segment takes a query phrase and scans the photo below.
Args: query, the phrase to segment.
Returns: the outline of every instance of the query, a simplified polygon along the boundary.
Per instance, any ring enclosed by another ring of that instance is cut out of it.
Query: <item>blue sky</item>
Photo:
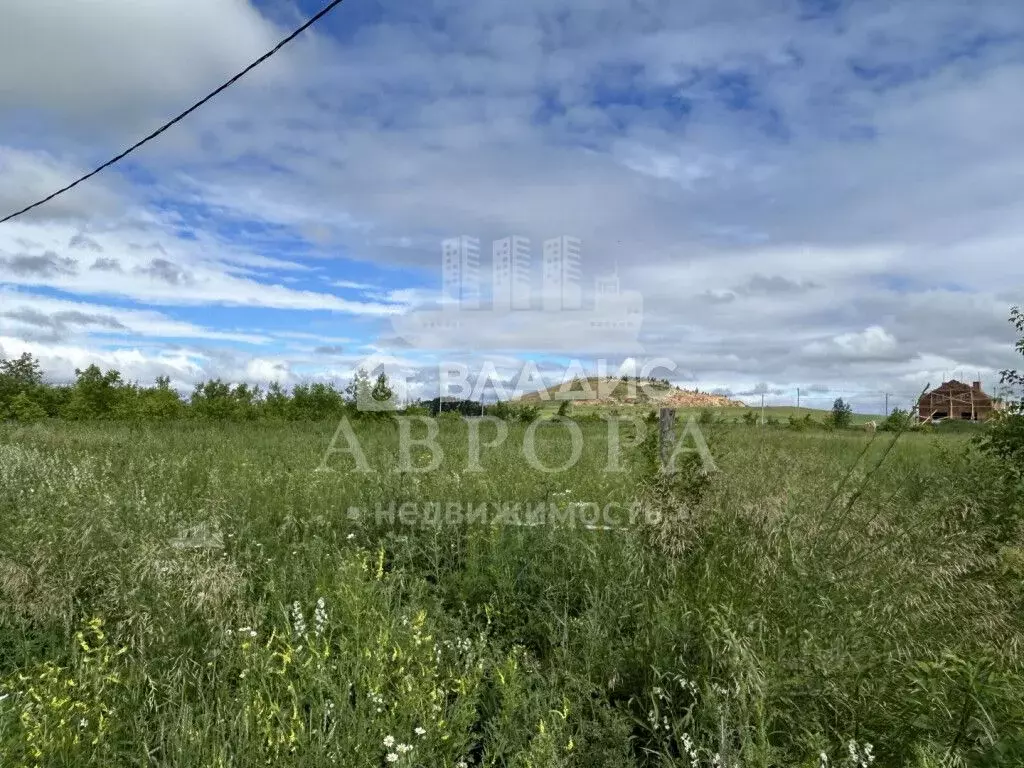
[[[396,340],[390,318],[438,298],[441,239],[462,234],[479,237],[486,272],[492,239],[521,234],[532,242],[536,277],[542,241],[564,234],[582,239],[585,297],[595,278],[617,268],[623,285],[644,295],[643,356],[675,360],[677,381],[740,392],[807,390],[910,393],[961,370],[994,382],[998,370],[1013,362],[1008,310],[1024,296],[1024,143],[1024,16],[1015,2],[808,2],[733,0],[679,4],[567,0],[431,0],[417,4],[351,0],[263,68],[122,164],[38,211],[0,227],[0,353],[35,353],[55,379],[93,361],[144,381],[166,374],[183,390],[207,376],[254,382],[347,381],[358,360],[379,354],[394,373],[429,390],[431,363],[443,356]],[[318,4],[221,0],[12,1],[5,5],[0,38],[0,209],[18,209],[120,150],[241,68],[317,9]],[[510,375],[526,360],[553,360],[543,341],[559,331],[558,322],[540,315],[517,338],[445,355],[478,366],[485,358]]]

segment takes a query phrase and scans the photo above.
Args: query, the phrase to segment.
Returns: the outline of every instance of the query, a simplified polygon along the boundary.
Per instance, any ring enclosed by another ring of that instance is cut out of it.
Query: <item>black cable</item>
[[[268,59],[343,2],[345,0],[332,0],[327,5],[298,28],[253,62],[247,67],[180,114],[124,151],[68,185],[20,210],[0,219],[1,224],[20,216],[50,201],[116,163],[161,134],[238,81],[247,74]]]

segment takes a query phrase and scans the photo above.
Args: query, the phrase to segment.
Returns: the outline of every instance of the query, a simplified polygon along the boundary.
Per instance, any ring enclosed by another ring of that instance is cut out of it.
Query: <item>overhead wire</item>
[[[257,67],[269,59],[300,35],[323,18],[345,0],[331,0],[319,11],[299,27],[282,39],[271,49],[205,96],[146,136],[112,158],[65,186],[27,206],[0,219],[1,225],[49,202],[117,163],[141,147],[159,136],[224,91],[232,86]]]

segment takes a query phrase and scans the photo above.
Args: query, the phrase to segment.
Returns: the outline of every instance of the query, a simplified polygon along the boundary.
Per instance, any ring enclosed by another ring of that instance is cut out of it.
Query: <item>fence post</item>
[[[668,466],[671,459],[675,445],[675,433],[676,411],[672,408],[661,408],[659,422],[659,441],[661,466],[662,472],[671,472],[672,468]]]

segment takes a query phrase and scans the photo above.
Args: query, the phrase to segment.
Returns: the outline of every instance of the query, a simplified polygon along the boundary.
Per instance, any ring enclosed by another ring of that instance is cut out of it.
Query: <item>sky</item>
[[[289,385],[322,380],[344,385],[366,359],[382,364],[410,395],[433,396],[441,360],[513,379],[527,362],[557,380],[569,362],[671,361],[657,374],[689,388],[730,392],[753,402],[790,405],[799,387],[804,404],[827,406],[840,394],[863,410],[910,402],[923,387],[954,376],[996,389],[999,370],[1016,364],[1008,309],[1024,301],[1024,18],[1018,1],[662,0],[421,0],[347,0],[326,19],[232,88],[123,162],[31,213],[0,226],[0,356],[32,352],[55,381],[93,362],[144,384],[163,374],[185,392],[204,378]],[[0,26],[0,215],[22,208],[119,152],[243,68],[318,9],[318,3],[274,0],[7,0]],[[459,306],[467,327],[491,328],[469,348],[428,349],[397,332],[395,318],[442,306],[442,240],[460,236],[478,237],[486,306],[493,240],[510,236],[529,238],[534,310],[484,325]],[[643,299],[642,325],[633,350],[572,349],[568,315],[541,311],[543,242],[563,236],[579,238],[581,299],[592,306],[595,279],[612,274]]]

